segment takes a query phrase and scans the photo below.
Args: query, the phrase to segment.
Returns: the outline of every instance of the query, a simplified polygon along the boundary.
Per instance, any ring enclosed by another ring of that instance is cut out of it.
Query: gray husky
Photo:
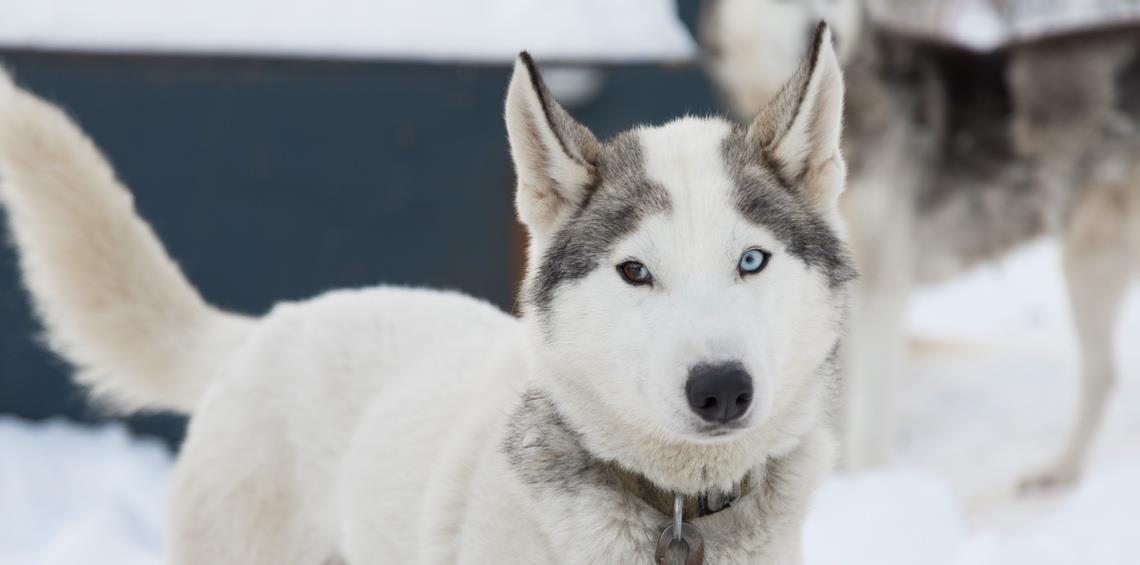
[[[639,127],[602,142],[554,101],[529,57],[519,56],[507,93],[505,118],[518,179],[516,209],[530,236],[523,315],[516,319],[483,302],[455,293],[386,287],[332,292],[308,301],[280,304],[262,318],[224,312],[207,304],[179,271],[97,149],[61,111],[0,76],[0,192],[21,257],[24,280],[53,345],[98,396],[127,408],[169,409],[193,414],[175,473],[170,515],[170,562],[177,564],[648,563],[791,564],[802,562],[801,530],[809,495],[831,463],[834,446],[825,421],[852,270],[837,203],[846,179],[840,142],[843,84],[827,27],[820,26],[800,68],[746,128],[715,118],[683,118],[658,127]]]
[[[787,72],[783,58],[771,59],[772,52],[792,56],[806,48],[809,23],[825,18],[834,26],[847,86],[844,151],[851,168],[851,187],[841,205],[850,230],[852,251],[863,277],[853,300],[853,315],[842,363],[846,380],[845,458],[851,468],[880,463],[888,458],[904,343],[902,328],[907,295],[915,285],[940,282],[981,261],[995,259],[1021,243],[1048,233],[1062,240],[1064,269],[1081,348],[1083,385],[1077,426],[1058,460],[1025,481],[1027,488],[1063,484],[1077,477],[1115,379],[1112,350],[1115,316],[1140,260],[1140,137],[1135,123],[1140,117],[1140,66],[1135,59],[1140,33],[1128,28],[1023,43],[997,53],[982,55],[920,43],[864,25],[864,12],[857,0],[718,0],[706,2],[701,34],[709,69],[737,112],[765,105]]]

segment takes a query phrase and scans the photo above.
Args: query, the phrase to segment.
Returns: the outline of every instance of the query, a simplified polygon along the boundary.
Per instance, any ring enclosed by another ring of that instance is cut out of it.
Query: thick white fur
[[[710,553],[706,563],[799,563],[800,531],[810,489],[831,463],[831,439],[820,422],[825,393],[816,374],[837,334],[839,311],[823,275],[787,253],[770,233],[736,214],[718,148],[730,128],[724,121],[689,119],[639,131],[648,175],[667,188],[674,204],[670,215],[646,219],[605,261],[636,255],[652,266],[665,291],[648,297],[605,267],[558,292],[551,309],[560,347],[550,347],[531,316],[518,320],[478,300],[454,293],[382,287],[332,292],[308,301],[281,304],[257,320],[216,311],[201,300],[133,209],[130,196],[91,142],[56,108],[12,86],[0,73],[0,167],[3,195],[31,294],[58,351],[82,369],[83,381],[129,405],[194,411],[174,478],[168,557],[174,564],[467,563],[650,563],[663,515],[595,487],[572,493],[535,491],[519,479],[503,451],[508,421],[523,389],[548,392],[594,456],[617,461],[668,488],[690,493],[731,485],[751,470],[762,478],[771,457],[782,457],[781,497],[774,503],[765,490],[740,501],[731,510],[699,520]],[[697,361],[742,358],[757,380],[757,400],[746,429],[716,440],[698,436],[682,396],[684,369]],[[574,159],[559,161],[549,130],[530,137],[510,128],[520,180],[520,213],[534,233],[550,233],[570,198],[537,192],[581,181]],[[744,285],[734,271],[741,252],[756,244],[774,253],[769,269]],[[518,87],[531,85],[519,67],[508,98],[507,121],[534,111],[537,99]],[[838,88],[838,67],[832,63],[823,73],[825,88]],[[531,266],[539,260],[545,239],[531,246]],[[837,145],[801,151],[838,151]]]

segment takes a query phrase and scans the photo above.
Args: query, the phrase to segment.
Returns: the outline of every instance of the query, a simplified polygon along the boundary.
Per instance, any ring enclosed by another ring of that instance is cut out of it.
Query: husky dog
[[[280,304],[261,319],[224,312],[208,305],[185,279],[96,148],[61,111],[0,77],[0,168],[2,193],[27,285],[54,349],[73,363],[96,395],[127,408],[170,409],[194,414],[174,477],[169,540],[173,564],[393,563],[800,563],[805,500],[831,463],[834,447],[825,421],[852,270],[836,203],[846,178],[840,145],[843,85],[827,27],[821,25],[800,69],[747,128],[716,118],[683,118],[659,127],[638,127],[602,142],[555,103],[528,55],[519,55],[507,93],[505,117],[518,179],[516,209],[531,234],[521,320],[457,293],[385,287],[332,292],[308,301]]]
[[[1129,279],[1140,262],[1140,136],[1133,123],[1140,117],[1140,66],[1133,62],[1140,34],[1124,29],[1025,43],[995,54],[980,55],[924,44],[863,25],[863,10],[856,0],[714,0],[706,3],[701,31],[708,67],[738,113],[765,104],[787,71],[768,52],[796,53],[806,48],[804,28],[823,17],[833,25],[847,82],[844,153],[850,163],[852,189],[845,194],[841,208],[850,230],[852,252],[862,275],[852,303],[852,318],[841,364],[846,382],[845,464],[855,468],[884,462],[888,457],[904,341],[902,330],[907,296],[914,285],[940,282],[983,260],[996,259],[1018,244],[1046,233],[1061,237],[1071,303],[1081,347],[1083,387],[1077,426],[1061,455],[1043,471],[1026,479],[1024,487],[1048,487],[1076,479],[1115,379],[1112,351],[1113,325]]]

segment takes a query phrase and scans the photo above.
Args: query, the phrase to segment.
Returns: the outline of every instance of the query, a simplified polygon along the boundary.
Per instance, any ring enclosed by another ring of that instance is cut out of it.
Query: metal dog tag
[[[685,553],[684,565],[702,565],[704,558],[703,538],[698,528],[687,522],[682,522],[681,527],[681,536],[677,537],[674,532],[675,528],[672,524],[666,527],[662,532],[659,538],[656,551],[656,564],[661,565],[668,565],[668,550],[675,544],[684,549]]]

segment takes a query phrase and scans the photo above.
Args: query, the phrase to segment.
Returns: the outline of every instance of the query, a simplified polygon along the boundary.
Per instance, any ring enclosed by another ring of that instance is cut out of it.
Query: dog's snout
[[[752,401],[753,391],[752,379],[741,363],[734,362],[730,363],[696,365],[690,370],[685,389],[690,406],[705,422],[726,423],[740,418],[746,413]]]

